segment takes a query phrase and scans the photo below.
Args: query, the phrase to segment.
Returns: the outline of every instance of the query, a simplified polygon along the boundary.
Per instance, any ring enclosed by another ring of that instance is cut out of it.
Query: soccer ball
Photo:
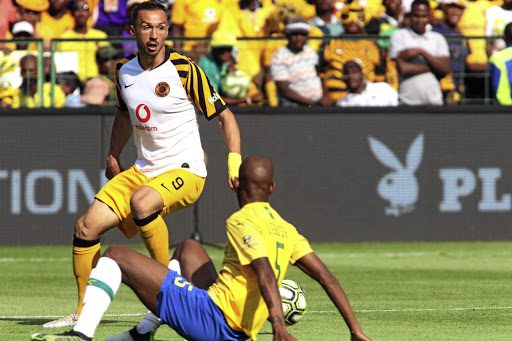
[[[307,305],[306,302],[306,294],[303,288],[293,280],[284,279],[282,282],[279,289],[281,297],[283,310],[285,321],[287,325],[293,325],[300,321],[303,317],[306,312]]]
[[[249,90],[251,82],[248,76],[243,72],[237,69],[236,71],[229,73],[222,79],[221,84],[221,93],[231,98],[241,98],[246,96]]]

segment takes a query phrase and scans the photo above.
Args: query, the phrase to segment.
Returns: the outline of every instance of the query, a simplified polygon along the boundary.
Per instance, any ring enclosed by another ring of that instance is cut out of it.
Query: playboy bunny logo
[[[423,134],[419,134],[415,139],[407,151],[405,167],[401,162],[389,148],[377,139],[370,136],[369,141],[370,148],[378,161],[393,170],[385,175],[379,182],[377,189],[379,195],[390,202],[390,207],[386,207],[385,214],[397,216],[412,211],[418,198],[419,188],[417,180],[414,174],[421,163],[423,151]]]

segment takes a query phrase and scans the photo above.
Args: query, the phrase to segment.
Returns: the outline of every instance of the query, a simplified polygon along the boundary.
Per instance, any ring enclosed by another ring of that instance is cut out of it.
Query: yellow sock
[[[81,240],[75,237],[73,244],[73,268],[78,290],[78,307],[77,312],[80,314],[83,307],[83,299],[85,294],[85,290],[88,282],[91,270],[95,267],[101,255],[99,239],[95,241],[89,241],[92,243],[96,242],[95,244],[88,246],[78,246],[75,244],[81,244],[80,242],[76,243],[77,239],[84,242],[89,242],[87,241]]]
[[[165,222],[159,214],[156,218],[147,224],[139,227],[139,233],[144,244],[149,252],[151,257],[166,266],[168,265],[169,261],[169,241],[168,230]]]

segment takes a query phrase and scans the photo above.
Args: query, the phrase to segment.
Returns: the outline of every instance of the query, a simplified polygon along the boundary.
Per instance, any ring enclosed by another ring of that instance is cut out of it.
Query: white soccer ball
[[[285,321],[287,325],[293,325],[300,321],[305,314],[307,309],[306,298],[306,294],[303,288],[293,280],[284,279],[282,282],[279,289],[281,296],[283,310]]]
[[[222,79],[221,84],[221,93],[228,97],[233,98],[241,98],[246,96],[249,90],[251,82],[248,76],[243,72],[237,69],[236,71],[229,73]]]

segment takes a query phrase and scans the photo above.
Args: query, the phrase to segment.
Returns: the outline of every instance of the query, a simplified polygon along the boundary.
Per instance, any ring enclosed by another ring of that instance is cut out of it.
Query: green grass
[[[374,340],[444,340],[511,340],[512,329],[512,242],[481,242],[477,243],[363,243],[345,244],[341,243],[313,244],[314,249],[340,281],[348,296],[365,333]],[[46,247],[0,247],[0,340],[28,340],[30,334],[42,331],[41,324],[74,311],[76,304],[76,290],[72,269],[69,246]],[[348,340],[348,332],[342,319],[320,286],[292,266],[286,277],[296,280],[306,289],[308,301],[308,312],[302,321],[289,329],[299,340]],[[122,286],[97,331],[95,340],[101,340],[129,329],[140,319],[145,309],[126,286]],[[157,340],[182,340],[170,328],[163,326],[157,333]],[[222,250],[207,248],[218,269],[222,256]],[[259,340],[272,340],[270,325],[266,324],[259,335]],[[135,249],[144,252],[142,246],[131,246]],[[67,327],[51,331],[65,331]]]

